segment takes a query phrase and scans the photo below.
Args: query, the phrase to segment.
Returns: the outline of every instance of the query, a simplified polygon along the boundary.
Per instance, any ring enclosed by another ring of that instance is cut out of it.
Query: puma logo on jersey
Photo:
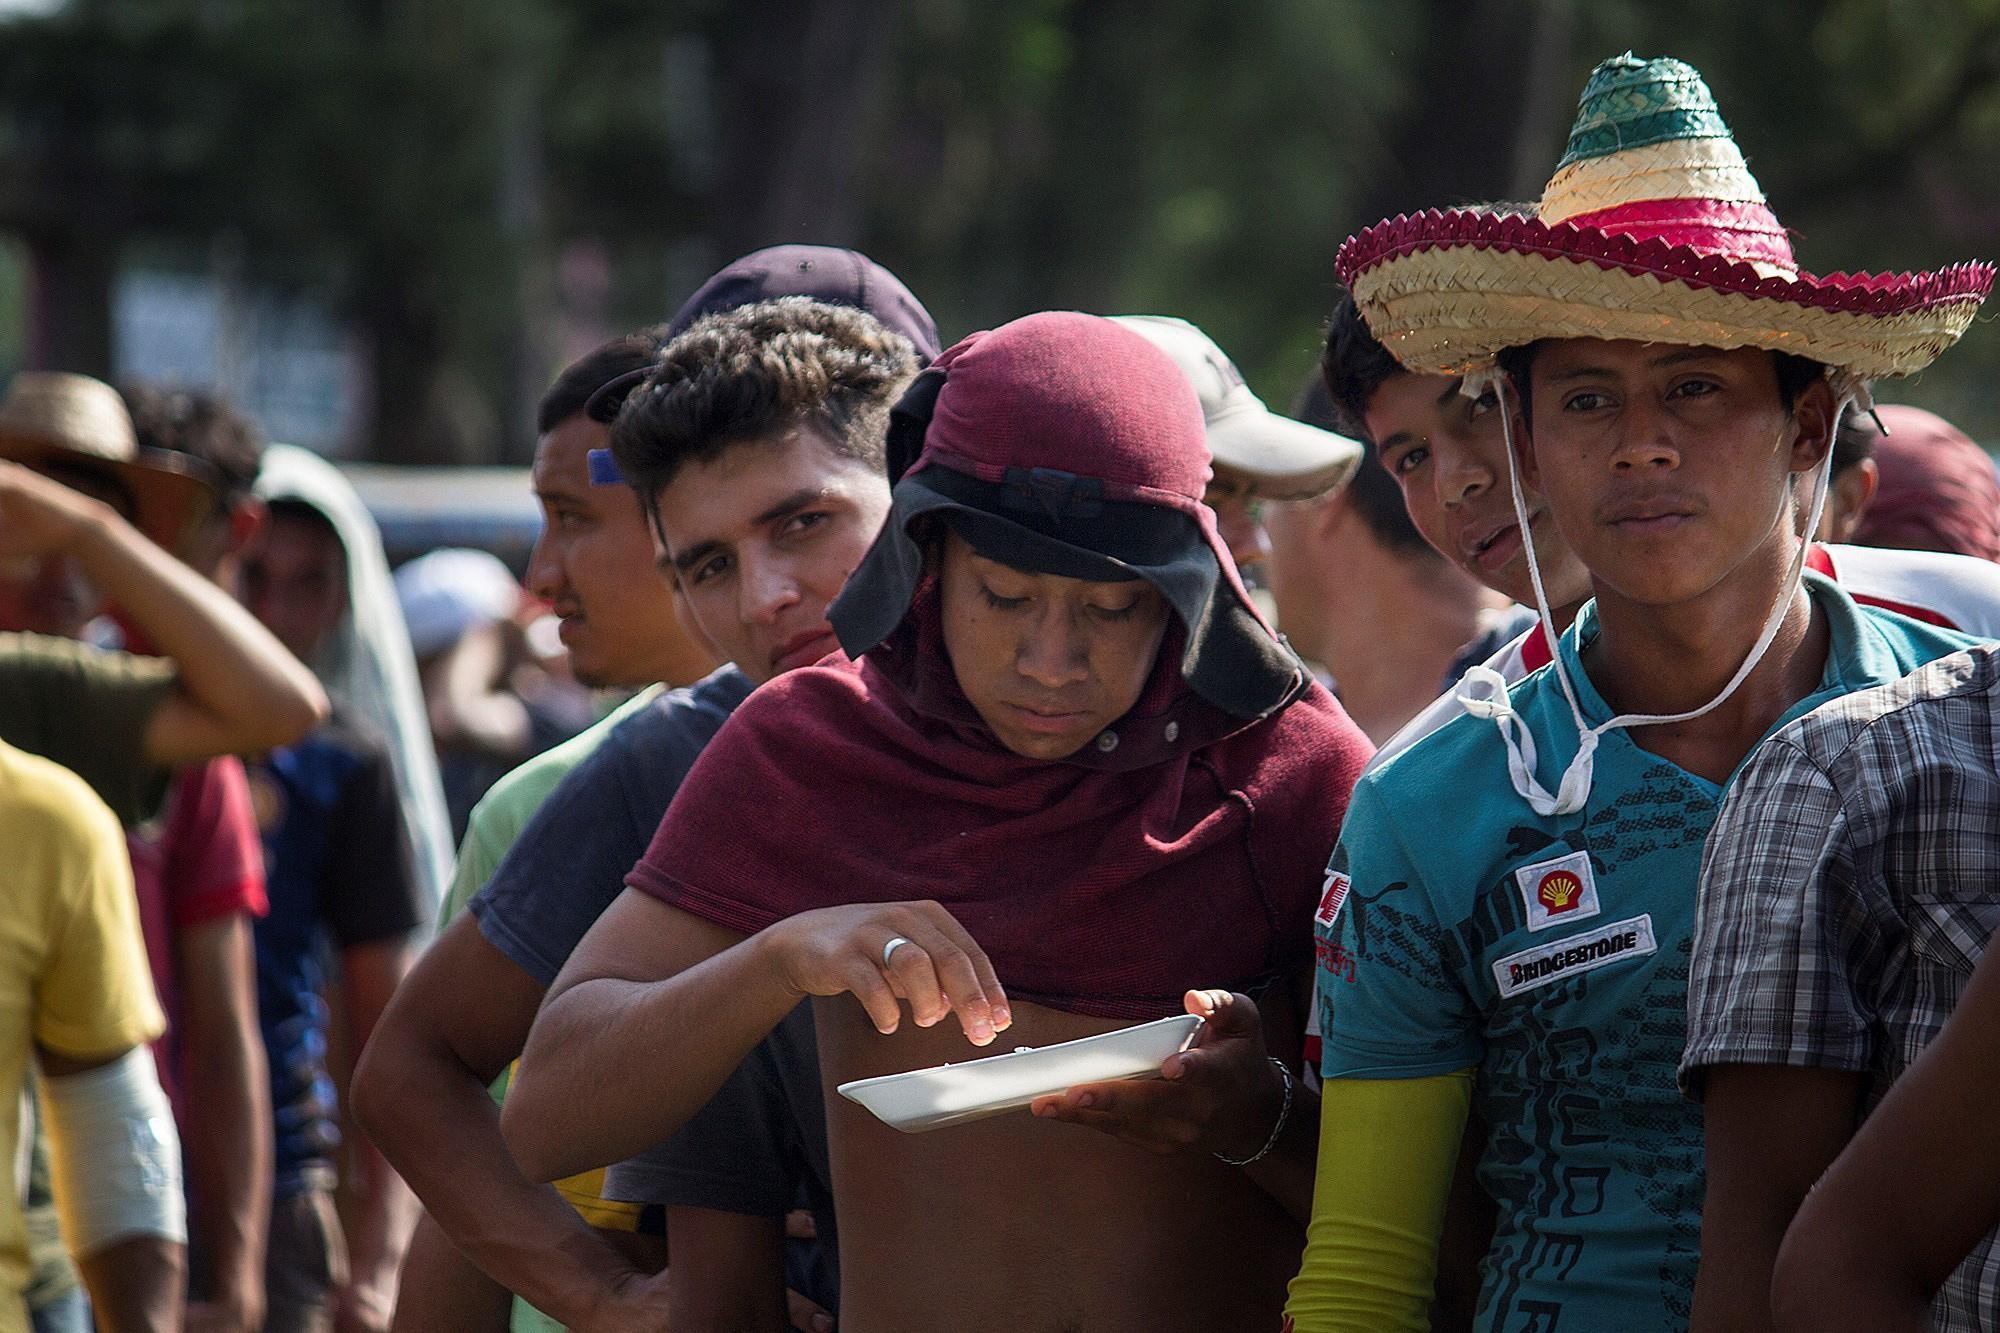
[[[1321,927],[1332,927],[1339,909],[1351,886],[1350,877],[1343,873],[1330,871],[1324,879],[1322,895],[1314,920]]]

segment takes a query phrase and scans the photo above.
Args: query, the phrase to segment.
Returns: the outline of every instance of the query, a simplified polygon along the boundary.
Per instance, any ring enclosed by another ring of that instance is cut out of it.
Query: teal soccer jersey
[[[1703,1189],[1701,1111],[1677,1092],[1699,862],[1723,789],[1641,749],[1623,729],[1602,738],[1587,808],[1572,816],[1538,817],[1513,790],[1495,723],[1463,716],[1362,779],[1355,789],[1318,918],[1318,1009],[1325,1078],[1410,1078],[1476,1068],[1475,1110],[1491,1130],[1478,1173],[1500,1216],[1484,1269],[1477,1327],[1497,1333],[1629,1333],[1686,1328],[1691,1306]],[[1785,715],[1786,722],[1831,698],[1890,680],[1975,641],[1959,634],[1856,604],[1834,584],[1809,573],[1808,591],[1831,625],[1829,660],[1817,691]],[[1551,791],[1577,749],[1577,731],[1554,673],[1545,667],[1512,688],[1513,706],[1534,732],[1540,780]],[[1592,602],[1559,646],[1591,725],[1613,716],[1580,667],[1577,648],[1598,632]]]

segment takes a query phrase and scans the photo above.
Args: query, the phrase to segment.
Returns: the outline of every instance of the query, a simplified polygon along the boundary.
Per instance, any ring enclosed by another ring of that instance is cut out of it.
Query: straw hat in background
[[[1372,332],[1406,368],[1419,373],[1464,374],[1487,370],[1499,351],[1544,339],[1572,337],[1722,348],[1757,347],[1819,361],[1848,383],[1920,371],[1963,334],[1994,279],[1992,265],[1970,262],[1927,273],[1811,275],[1798,268],[1787,233],[1771,211],[1698,71],[1678,60],[1627,55],[1600,63],[1586,86],[1565,152],[1533,215],[1511,216],[1489,209],[1430,211],[1386,220],[1346,240],[1335,263]]]
[[[16,374],[0,401],[0,458],[41,469],[60,464],[99,473],[121,485],[134,499],[134,525],[159,545],[174,551],[215,505],[217,491],[199,460],[164,450],[141,449],[123,399],[111,385],[87,376],[62,372],[26,371]]]

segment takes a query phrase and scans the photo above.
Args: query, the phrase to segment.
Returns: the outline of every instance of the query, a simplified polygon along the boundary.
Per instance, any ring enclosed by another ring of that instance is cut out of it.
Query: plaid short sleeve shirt
[[[1770,1064],[1833,1068],[1865,1076],[1865,1104],[1871,1108],[1945,1024],[2000,921],[2000,645],[1985,645],[1940,659],[1898,682],[1835,700],[1782,730],[1760,748],[1740,773],[1717,818],[1705,852],[1688,997],[1689,1021],[1682,1084],[1698,1094],[1701,1071],[1717,1064]],[[1989,1235],[1945,1285],[1936,1310],[1942,1328],[1982,1328],[1984,1313],[2000,1308],[2000,1245]]]

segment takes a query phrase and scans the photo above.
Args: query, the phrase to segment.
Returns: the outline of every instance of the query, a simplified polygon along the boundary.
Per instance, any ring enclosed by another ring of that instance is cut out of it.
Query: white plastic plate
[[[903,1132],[919,1132],[978,1119],[1023,1107],[1042,1095],[1093,1082],[1157,1077],[1160,1065],[1169,1056],[1190,1046],[1204,1021],[1195,1015],[1180,1015],[1042,1048],[1025,1048],[972,1061],[839,1084],[837,1092]]]

